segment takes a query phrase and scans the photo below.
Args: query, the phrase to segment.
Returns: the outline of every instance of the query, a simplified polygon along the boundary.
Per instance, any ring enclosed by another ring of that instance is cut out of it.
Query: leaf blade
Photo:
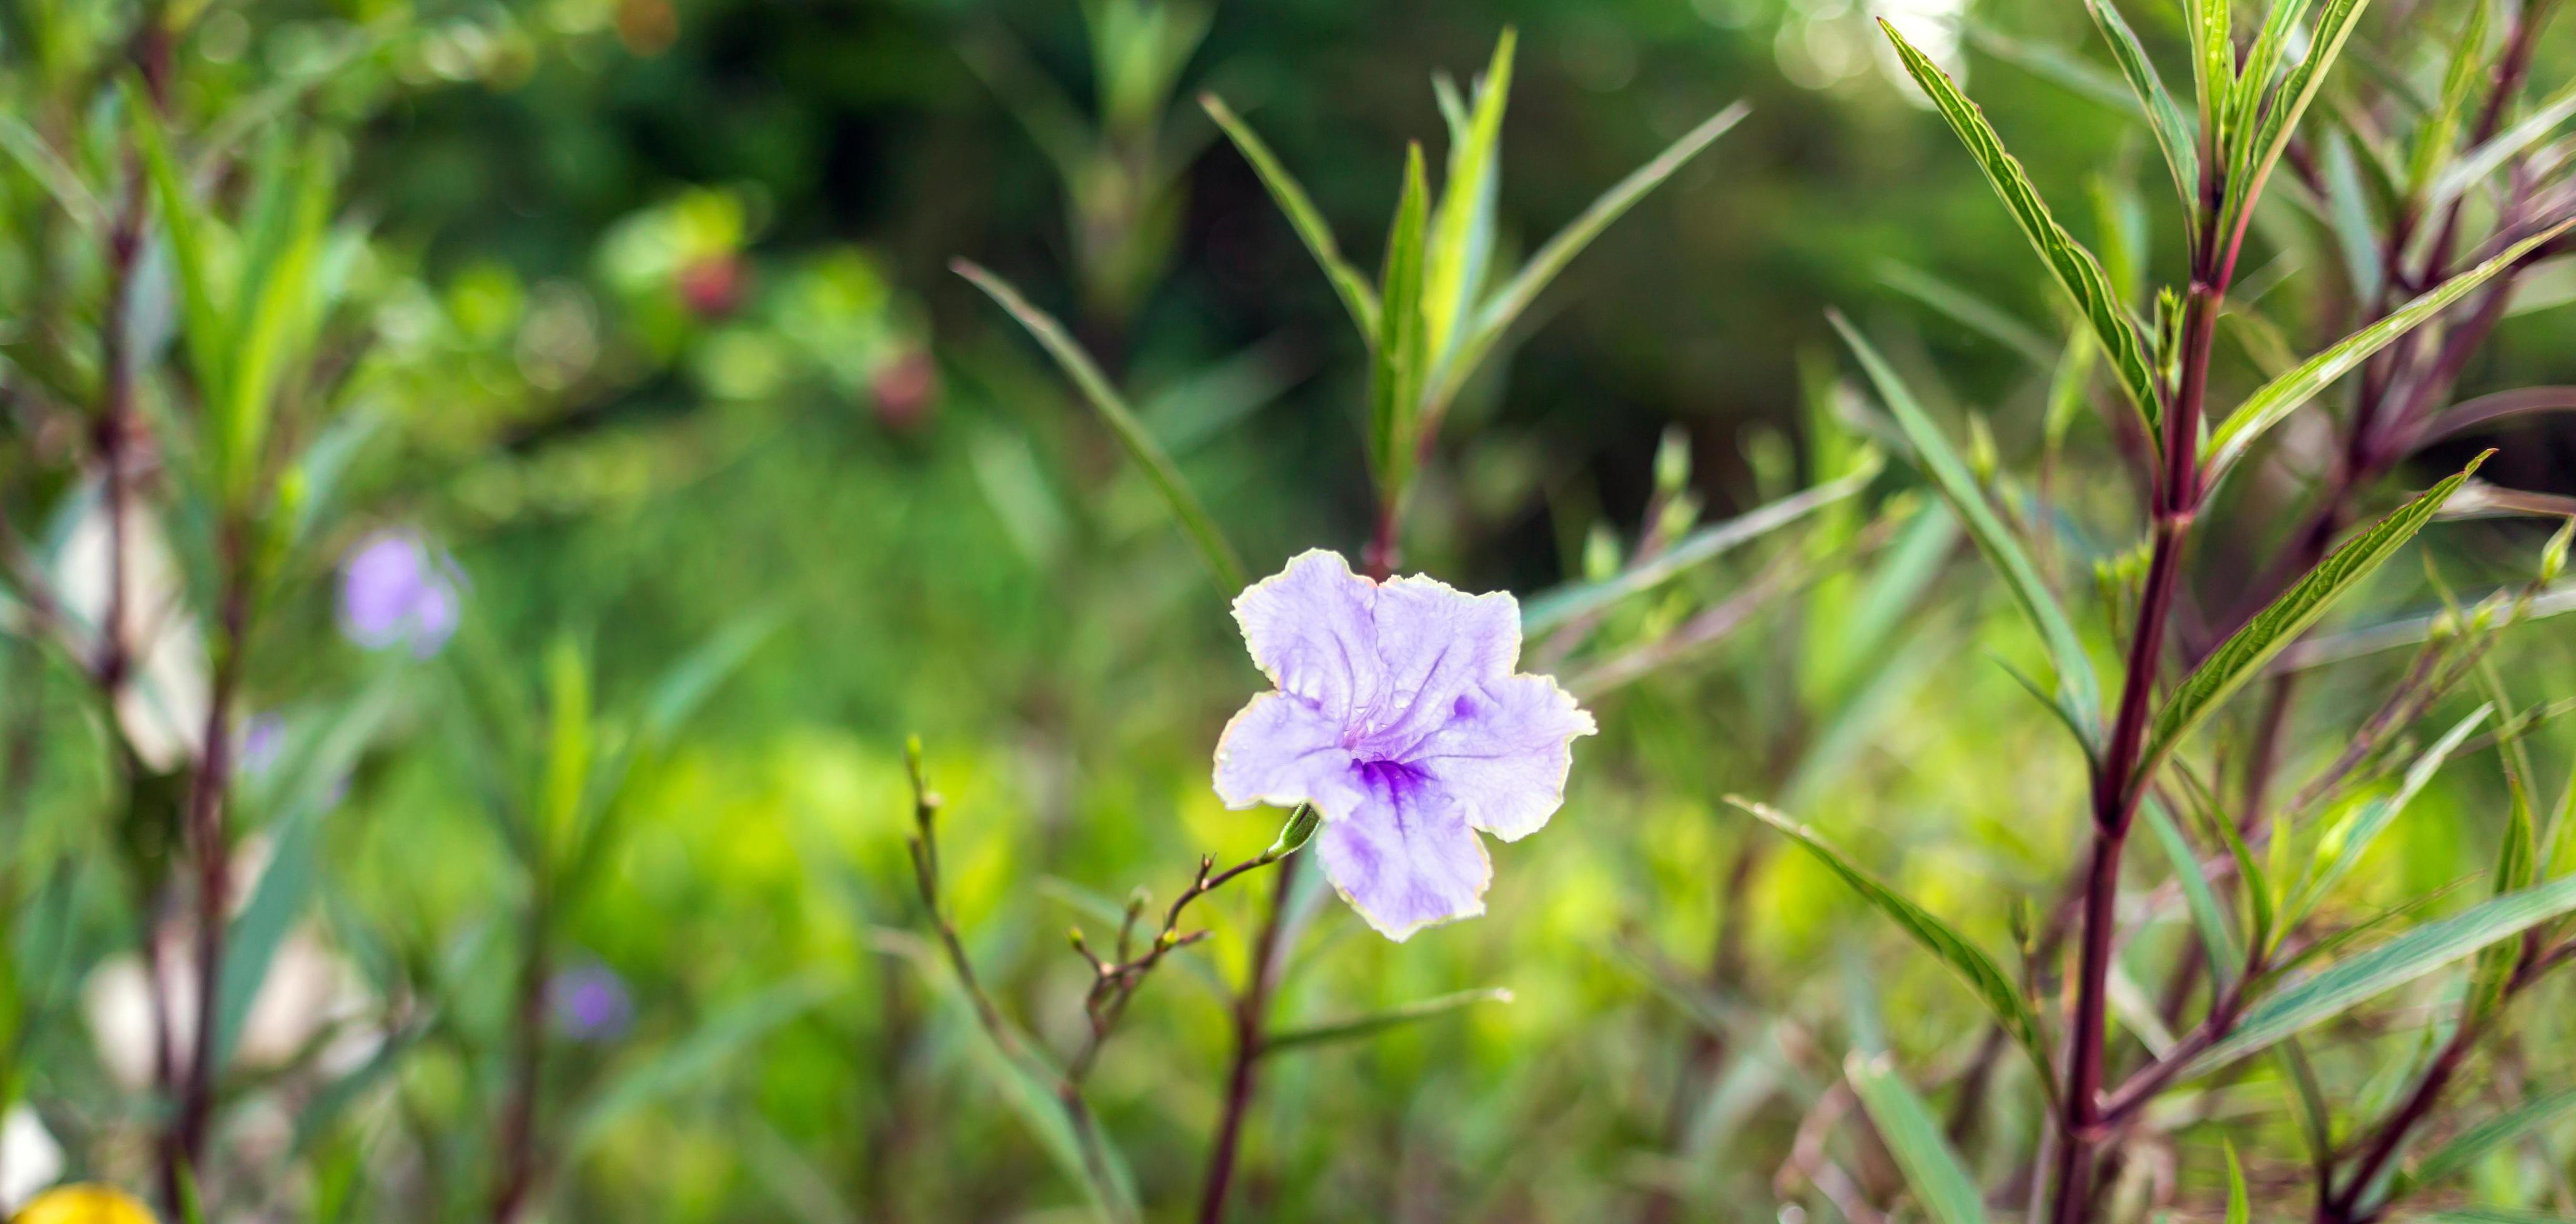
[[[1203,109],[1251,165],[1269,195],[1326,276],[1363,339],[1373,342],[1378,329],[1378,306],[1375,295],[1357,269],[1344,258],[1326,220],[1309,195],[1260,137],[1215,94],[1202,94],[1200,100]]]
[[[1885,1056],[1866,1057],[1856,1051],[1846,1058],[1845,1075],[1877,1130],[1896,1159],[1919,1202],[1937,1224],[1988,1224],[1984,1201],[1974,1181],[1921,1097],[1897,1075]]]

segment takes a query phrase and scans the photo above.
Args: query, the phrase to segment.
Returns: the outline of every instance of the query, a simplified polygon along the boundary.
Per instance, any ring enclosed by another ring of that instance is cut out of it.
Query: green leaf
[[[1202,107],[1253,167],[1267,191],[1331,283],[1364,340],[1374,344],[1378,330],[1378,302],[1362,276],[1342,255],[1326,221],[1304,190],[1259,137],[1214,94],[1204,94],[1200,99]]]
[[[1348,1019],[1276,1033],[1267,1039],[1261,1052],[1266,1056],[1286,1050],[1360,1040],[1393,1029],[1415,1024],[1483,1003],[1511,1003],[1513,992],[1502,988],[1487,988],[1457,992]]]
[[[1446,405],[1492,347],[1547,287],[1601,232],[1749,113],[1748,104],[1739,101],[1710,117],[1596,198],[1584,211],[1541,246],[1499,291],[1485,301],[1472,332],[1452,359],[1445,363],[1429,401],[1436,407]]]
[[[79,226],[96,233],[105,230],[109,222],[105,209],[72,168],[61,159],[34,129],[12,111],[0,111],[0,153],[7,153],[33,179],[50,193]]]
[[[217,460],[233,496],[245,495],[257,472],[283,366],[299,355],[316,313],[313,272],[329,217],[331,178],[329,159],[316,149],[303,154],[303,169],[274,259],[258,260],[244,269],[243,287],[247,308],[230,369],[232,381],[216,401],[219,436]]]
[[[1601,581],[1570,584],[1537,595],[1522,603],[1521,619],[1524,636],[1536,635],[1650,590],[1737,547],[1859,493],[1875,478],[1883,463],[1873,454],[1865,454],[1856,469],[1841,478],[1758,507],[1734,518],[1699,527],[1650,558]]]
[[[2562,221],[2421,295],[2376,322],[2348,336],[2257,390],[2213,430],[2204,448],[2206,483],[2213,485],[2239,460],[2254,441],[2336,380],[2391,343],[2415,329],[2576,222]]]
[[[2576,1113],[2576,1088],[2539,1096],[2466,1129],[2429,1154],[2393,1182],[2387,1198],[2392,1202],[2403,1198],[2417,1188],[2434,1185],[2466,1171],[2492,1151]]]
[[[1495,46],[1489,66],[1479,83],[1465,130],[1451,147],[1437,208],[1429,223],[1421,296],[1427,329],[1424,348],[1433,362],[1446,360],[1471,316],[1491,242],[1491,219],[1496,189],[1501,128],[1509,94],[1516,34],[1506,27]]]
[[[259,989],[281,944],[313,893],[316,880],[316,847],[320,810],[309,805],[288,816],[274,835],[270,857],[247,903],[227,926],[225,955],[218,981],[213,1067],[227,1067]]]
[[[1856,1051],[1846,1059],[1845,1076],[1903,1172],[1918,1201],[1936,1224],[1987,1224],[1984,1201],[1974,1181],[1922,1099],[1894,1073],[1888,1056],[1868,1057]]]
[[[785,618],[774,610],[756,610],[735,616],[657,678],[643,706],[642,730],[650,740],[666,740],[676,733],[714,691],[739,670],[740,666],[784,624]]]
[[[1986,954],[1946,924],[1901,895],[1856,864],[1809,827],[1764,805],[1728,795],[1726,801],[1799,842],[1821,863],[1968,983],[2008,1035],[2015,1039],[2032,1061],[2034,1072],[2052,1102],[2057,1097],[2051,1059],[2037,1016],[2010,977]]]
[[[2361,1002],[2461,960],[2487,946],[2576,909],[2576,877],[2568,877],[2490,900],[2451,918],[2423,925],[2396,939],[2334,965],[2267,998],[2248,1011],[2229,1035],[2192,1061],[2186,1075],[2222,1066],[2332,1017]]]
[[[2164,757],[2272,659],[2311,627],[2336,601],[2356,587],[2419,531],[2482,463],[2490,451],[2343,546],[2212,652],[2172,693],[2158,713],[2142,761],[2150,766]]]
[[[1117,436],[1132,460],[1143,469],[1196,546],[1221,591],[1230,594],[1249,585],[1248,575],[1233,549],[1176,467],[1105,377],[1056,319],[1029,303],[1015,288],[978,264],[960,258],[951,267],[982,290],[1016,318],[1048,352]]]
[[[2144,819],[2170,862],[2205,951],[2213,977],[2222,987],[2233,982],[2244,963],[2244,956],[2207,881],[2197,854],[2168,813],[2151,798],[2142,805]]]
[[[2123,75],[2140,102],[2159,149],[2181,197],[2186,217],[2198,218],[2199,172],[2193,123],[2185,117],[2166,88],[2136,36],[2117,9],[2115,0],[2085,0],[2087,9],[2110,44]]]
[[[1370,456],[1383,501],[1391,505],[1401,502],[1416,456],[1427,348],[1423,297],[1429,203],[1425,164],[1419,143],[1408,145],[1402,192],[1387,244],[1380,282],[1382,304],[1371,388]]]
[[[1898,260],[1887,260],[1880,263],[1879,281],[1921,302],[1949,318],[2017,352],[2042,369],[2053,366],[2060,358],[2057,346],[2009,312],[1951,282]]]
[[[227,394],[230,384],[227,360],[234,347],[231,317],[216,308],[212,273],[199,225],[200,211],[175,167],[155,110],[137,91],[128,91],[127,106],[135,116],[133,126],[137,146],[152,186],[160,220],[168,237],[182,292],[182,331],[199,392],[211,402]]]
[[[2222,214],[2222,231],[2233,231],[2249,209],[2322,83],[2324,72],[2338,56],[2368,0],[2328,0],[2307,39],[2308,52],[2291,70],[2262,113],[2259,129],[2250,141],[2238,141],[2225,147],[2245,149],[2245,156],[2230,168]],[[2223,9],[2228,0],[2202,0]],[[2249,76],[2245,88],[2262,87]]]
[[[2236,1149],[2231,1141],[2225,1143],[2229,1190],[2225,1224],[2251,1224],[2251,1211],[2248,1191]]]
[[[2510,128],[2468,151],[2434,178],[2427,192],[2426,213],[2445,207],[2520,152],[2547,135],[2576,112],[2576,84],[2571,84],[2553,95],[2536,110]]]
[[[2226,161],[2232,184],[2249,164],[2250,143],[2255,137],[2263,101],[2270,93],[2290,37],[2313,0],[2269,0],[2266,19],[2249,49],[2227,101],[2229,112],[2224,124]]]
[[[2004,201],[2027,238],[2092,327],[2118,373],[2120,385],[2144,420],[2148,437],[2156,437],[2161,408],[2141,343],[2097,260],[2059,226],[2019,162],[2009,154],[1979,108],[1962,94],[1948,75],[1902,37],[1889,22],[1879,21],[1905,66],[1979,164],[1991,186]]]
[[[2182,0],[2187,32],[2192,47],[2196,106],[2209,149],[2225,149],[2221,124],[2226,111],[2224,103],[2235,82],[2234,47],[2232,32],[2232,0]]]
[[[2296,926],[2327,894],[2332,887],[2350,873],[2370,847],[2446,762],[2451,753],[2485,720],[2493,707],[2481,706],[2453,726],[2410,765],[2396,793],[2367,802],[2330,827],[2317,846],[2319,861],[2310,866],[2314,874],[2303,884],[2285,911],[2284,926]]]
[[[1836,314],[1830,316],[1915,448],[1921,464],[1996,569],[2045,644],[2057,674],[2057,701],[2071,725],[2091,729],[2099,725],[2099,680],[2072,625],[2020,544],[1992,510],[1969,470],[1894,371],[1857,330]],[[2088,752],[2093,750],[2096,731],[2086,736]]]
[[[2407,189],[2409,196],[2419,196],[2430,183],[2434,173],[2451,153],[2461,119],[2480,80],[2488,34],[2490,4],[2485,0],[2472,1],[2434,109],[2418,124],[2412,138]]]

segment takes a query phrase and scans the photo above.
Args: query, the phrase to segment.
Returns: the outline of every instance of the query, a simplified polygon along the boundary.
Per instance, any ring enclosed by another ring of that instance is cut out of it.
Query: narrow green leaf
[[[96,232],[105,230],[108,213],[71,167],[63,161],[34,129],[12,111],[0,111],[0,153],[7,153],[37,183],[48,191],[80,227]]]
[[[786,622],[776,610],[758,609],[735,616],[658,677],[643,704],[641,728],[647,739],[667,741],[727,679]]]
[[[1949,318],[2017,352],[2040,368],[2052,367],[2059,359],[2058,347],[2008,311],[1943,278],[1898,260],[1886,260],[1880,264],[1878,280]]]
[[[2244,955],[2235,938],[2201,868],[2198,855],[2163,806],[2150,798],[2142,806],[2144,818],[2172,867],[2208,959],[2213,978],[2222,987],[2233,982],[2244,963]]]
[[[2492,258],[2421,295],[2376,322],[2348,336],[2253,393],[2213,430],[2204,448],[2206,483],[2214,485],[2262,435],[2343,375],[2391,343],[2426,322],[2575,223],[2564,221],[2517,243]]]
[[[569,1168],[629,1115],[672,1096],[711,1076],[739,1052],[811,1010],[833,994],[828,983],[805,977],[770,986],[714,1011],[689,1035],[616,1071],[571,1119],[563,1165]]]
[[[2099,683],[2079,637],[2020,544],[1993,511],[1967,467],[1891,367],[1855,329],[1837,314],[1831,316],[1916,451],[1922,466],[1996,569],[2045,644],[2057,674],[2057,700],[2072,725],[2093,729],[2099,722]],[[2098,732],[2087,735],[2088,751]]]
[[[2249,165],[2250,143],[2255,137],[2263,103],[2269,95],[2292,33],[2314,0],[2269,0],[2266,18],[2249,49],[2228,100],[2229,112],[2224,124],[2226,156],[2231,182]]]
[[[275,259],[246,268],[242,282],[249,301],[230,372],[233,379],[218,402],[221,439],[217,457],[229,476],[232,494],[245,494],[257,471],[284,364],[297,356],[314,311],[313,272],[329,217],[331,178],[328,160],[318,152],[307,151]]]
[[[2309,1155],[2311,1168],[2316,1170],[2320,1184],[2330,1176],[2334,1154],[2331,1115],[2319,1078],[2299,1039],[2289,1038],[2278,1043],[2273,1052],[2282,1067],[2287,1093],[2298,1112],[2302,1138]]]
[[[2036,1014],[2011,978],[1986,954],[1938,918],[1907,899],[1863,869],[1809,827],[1762,804],[1728,795],[1726,801],[1797,841],[1846,884],[1967,982],[2007,1034],[2013,1037],[2032,1061],[2034,1072],[2052,1102],[2057,1094],[2050,1053]]]
[[[2225,1142],[2229,1190],[2225,1224],[2251,1224],[2251,1212],[2248,1189],[2245,1182],[2239,1158],[2233,1142]]]
[[[1374,344],[1378,329],[1378,305],[1374,294],[1358,271],[1342,255],[1327,223],[1305,191],[1258,136],[1214,94],[1204,94],[1200,99],[1202,107],[1253,167],[1263,185],[1335,289],[1362,338]]]
[[[2082,99],[2131,118],[2144,118],[2138,99],[2119,75],[2102,69],[2086,57],[2054,44],[2020,39],[2001,32],[1985,22],[1972,20],[1962,24],[1969,47],[2015,66]]]
[[[1278,1032],[1267,1039],[1261,1051],[1265,1056],[1292,1049],[1308,1048],[1359,1040],[1438,1017],[1483,1003],[1510,1003],[1513,998],[1511,990],[1500,988],[1486,988],[1456,992],[1347,1019]]]
[[[192,371],[201,394],[211,401],[226,394],[230,385],[227,359],[234,345],[231,317],[217,309],[211,270],[199,226],[199,206],[189,194],[171,156],[154,108],[137,92],[129,91],[127,107],[136,116],[133,125],[136,142],[158,206],[158,215],[170,244],[182,293],[182,328]]]
[[[2409,156],[2408,193],[2411,198],[2423,192],[2442,163],[2451,153],[2461,120],[2480,81],[2488,33],[2490,4],[2485,0],[2472,0],[2434,109],[2416,127]]]
[[[2228,1036],[2192,1061],[2186,1075],[2222,1066],[2339,1014],[2357,1004],[2461,960],[2487,946],[2576,909],[2576,877],[2567,877],[2488,901],[2451,918],[2423,925],[2396,939],[2331,966],[2267,998],[2248,1011]]]
[[[2243,147],[2245,154],[2230,170],[2222,213],[2222,231],[2233,231],[2256,198],[2323,81],[2324,73],[2339,55],[2368,0],[2328,0],[2307,39],[2308,48],[2263,109],[2258,130],[2249,142],[2237,142],[2226,147]],[[2228,0],[2202,0],[2223,10]],[[2248,88],[2260,88],[2248,77]]]
[[[2186,27],[2193,53],[2194,84],[2197,109],[2207,147],[2218,151],[2226,148],[2222,123],[2227,111],[2225,103],[2234,85],[2235,73],[2232,27],[2232,0],[2182,0]]]
[[[218,1068],[228,1065],[254,1001],[280,946],[312,895],[316,879],[316,843],[320,811],[313,806],[291,813],[275,832],[270,856],[247,903],[227,926],[225,956],[218,981],[213,1063]]]
[[[2343,132],[2328,132],[2322,139],[2322,168],[2326,189],[2326,214],[2337,241],[2355,301],[2375,301],[2379,295],[2383,275],[2379,239],[2358,164],[2350,143]]]
[[[1745,543],[1761,537],[1865,490],[1884,463],[1873,453],[1864,454],[1858,468],[1840,478],[1761,506],[1734,518],[1698,527],[1652,557],[1602,581],[1568,584],[1537,595],[1521,603],[1523,635],[1535,635],[1650,590]]]
[[[1015,317],[1049,353],[1117,436],[1131,458],[1143,469],[1194,543],[1220,590],[1231,593],[1250,584],[1245,570],[1229,542],[1171,461],[1106,378],[1055,318],[1026,301],[1015,288],[978,264],[962,259],[952,262],[952,269],[973,283]]]
[[[2417,1188],[2434,1185],[2468,1170],[2487,1154],[2526,1135],[2559,1122],[2576,1111],[2576,1088],[2538,1096],[2466,1129],[2430,1153],[2393,1183],[2388,1196],[2390,1202],[2402,1199]]]
[[[1879,21],[1907,69],[1974,157],[2040,257],[2093,328],[2118,373],[2120,385],[2144,420],[2148,437],[2156,437],[2161,407],[2142,345],[2097,260],[2059,226],[2019,162],[2009,154],[1979,108],[1961,93],[1949,76],[1903,38],[1889,22]]]
[[[1380,281],[1382,305],[1371,389],[1370,455],[1383,499],[1390,504],[1400,502],[1415,461],[1427,348],[1426,322],[1423,301],[1429,196],[1423,153],[1418,143],[1408,147],[1402,191],[1388,241]]]
[[[1444,367],[1430,398],[1435,408],[1446,404],[1501,337],[1560,273],[1606,228],[1746,115],[1750,106],[1740,101],[1715,114],[1597,197],[1585,210],[1538,249],[1512,278],[1484,303],[1471,334]]]
[[[2559,90],[2531,114],[2504,131],[2472,149],[2447,166],[2433,180],[2427,192],[2426,213],[2439,211],[2516,155],[2548,135],[2576,112],[2576,83]]]
[[[1844,1074],[1901,1169],[1917,1200],[1936,1224],[1987,1224],[1984,1202],[1975,1182],[1925,1103],[1894,1071],[1887,1056],[1868,1057],[1856,1051],[1847,1057]]]
[[[2085,0],[2087,9],[2110,44],[2125,80],[2137,97],[2183,203],[2186,217],[2198,217],[2199,172],[2194,127],[2172,98],[2136,36],[2116,7],[2115,0]]]
[[[2159,761],[2277,655],[2311,627],[2337,600],[2357,586],[2419,531],[2486,458],[2482,453],[2461,472],[2445,480],[2343,546],[2211,653],[2172,693],[2157,714],[2143,762]]]
[[[1495,46],[1489,66],[1478,84],[1468,124],[1450,150],[1436,210],[1429,222],[1421,293],[1426,327],[1425,350],[1433,362],[1445,360],[1470,319],[1491,244],[1491,217],[1495,198],[1501,128],[1508,101],[1516,33],[1506,27]]]
[[[2284,926],[2296,926],[2359,862],[2368,849],[2424,788],[2456,749],[2486,718],[2493,707],[2481,706],[2453,726],[2410,765],[2396,793],[2367,802],[2329,828],[2317,846],[2319,860],[2311,864],[2312,876],[2303,884],[2285,912]]]

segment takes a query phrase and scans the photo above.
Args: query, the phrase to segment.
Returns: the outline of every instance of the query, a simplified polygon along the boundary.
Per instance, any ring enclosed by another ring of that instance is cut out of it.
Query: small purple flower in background
[[[633,1020],[633,1002],[623,979],[604,965],[592,962],[561,970],[548,984],[549,1007],[556,1028],[567,1037],[583,1042],[605,1042],[621,1036]]]
[[[417,657],[429,658],[442,648],[457,626],[459,611],[457,583],[452,564],[431,549],[416,533],[391,529],[370,535],[346,558],[341,571],[339,611],[343,632],[352,642],[373,651],[407,643]]]
[[[1315,842],[1326,873],[1347,901],[1378,931],[1399,942],[1424,925],[1481,914],[1492,867],[1477,829],[1513,841],[1542,827],[1562,803],[1573,738],[1594,732],[1594,720],[1547,676],[1515,674],[1521,642],[1517,603],[1507,592],[1473,596],[1419,575],[1379,583],[1355,574],[1338,554],[1315,549],[1239,595],[1233,606],[1251,655],[1277,689],[1256,697],[1230,722],[1215,754],[1215,789],[1230,807],[1313,805],[1325,820]]]
[[[273,712],[264,712],[253,716],[242,730],[237,751],[240,772],[245,776],[258,777],[275,765],[283,748],[285,726],[283,717]]]

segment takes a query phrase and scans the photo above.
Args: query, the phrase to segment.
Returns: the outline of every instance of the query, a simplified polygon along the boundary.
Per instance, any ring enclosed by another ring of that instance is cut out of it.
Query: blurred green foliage
[[[239,727],[272,715],[284,748],[229,789],[238,948],[261,948],[214,1104],[211,1219],[1056,1219],[1089,1207],[938,960],[906,860],[905,735],[919,733],[941,793],[946,904],[990,991],[1044,1048],[1078,1045],[1090,972],[1061,934],[1112,929],[1132,888],[1168,902],[1206,853],[1232,863],[1270,844],[1278,814],[1225,812],[1207,784],[1216,735],[1261,681],[1165,504],[1037,349],[946,265],[967,255],[1015,280],[1094,352],[1259,574],[1310,545],[1358,556],[1371,530],[1368,351],[1258,178],[1194,102],[1219,92],[1295,171],[1354,264],[1373,271],[1409,138],[1446,149],[1433,74],[1468,78],[1507,26],[1520,47],[1494,205],[1498,251],[1523,257],[1625,173],[1739,98],[1752,115],[1599,238],[1459,395],[1415,485],[1404,563],[1475,590],[1611,580],[1702,526],[1848,476],[1854,494],[1530,644],[1531,664],[1597,683],[1567,809],[1534,841],[1501,848],[1490,917],[1387,944],[1320,890],[1273,1013],[1289,1029],[1488,987],[1500,1001],[1267,1061],[1238,1203],[1260,1219],[1851,1218],[1906,1197],[1913,1157],[1850,1121],[1915,1117],[1880,1053],[1980,1137],[1979,1185],[2019,1178],[2046,1116],[2025,1068],[2006,1064],[1982,1103],[1956,1086],[1990,1029],[1974,998],[1723,795],[1756,795],[1813,824],[1988,952],[2017,953],[2080,853],[2086,763],[2005,666],[2046,677],[2051,658],[1923,481],[1871,452],[1912,453],[1845,369],[1824,310],[1838,305],[1885,347],[2063,591],[2122,586],[2130,486],[2109,418],[2051,384],[2069,315],[2013,222],[1847,0],[1154,3],[1149,0],[16,0],[0,16],[0,509],[13,556],[0,588],[0,828],[9,861],[0,1104],[33,1110],[61,1175],[156,1190],[176,1079],[153,1063],[151,998],[187,997],[186,753],[158,761],[82,653],[44,634],[28,573],[65,578],[104,511],[99,422],[116,332],[136,370],[130,494],[173,555],[158,606],[214,626],[230,516],[276,529],[276,561],[242,640]],[[2123,293],[2183,275],[2156,152],[2078,4],[1915,0],[1893,15],[1963,82]],[[204,364],[165,217],[117,276],[113,231],[145,195],[135,123],[165,130],[221,280],[260,270],[270,187],[307,175],[329,187],[270,432],[248,461],[260,508],[201,479]],[[1091,1079],[1090,1100],[1154,1219],[1194,1202],[1263,888],[1234,888],[1193,908],[1213,934],[1155,977]],[[2300,1127],[2269,1067],[2161,1119],[2116,1200],[2223,1218],[2235,1145],[2270,1202],[2296,1200]],[[2329,910],[2356,920],[2488,870],[2515,825],[2491,751],[2440,776],[2368,850]],[[340,563],[381,530],[419,533],[460,577],[462,625],[435,658],[361,650],[336,624]],[[2456,395],[2576,380],[2563,259],[2540,268]],[[2576,437],[2558,417],[2445,443],[2387,481],[2419,488],[2500,440],[2484,478],[2521,493],[2575,495]],[[2405,665],[2376,653],[2308,674],[2281,789],[2328,763]],[[2222,376],[2238,392],[2345,331],[2327,290],[2280,289],[2223,345]],[[2341,1106],[2383,1108],[2423,1043],[2401,1009],[2308,1050]],[[2200,556],[2215,618],[2295,524],[2302,486],[2273,469]],[[2547,525],[2483,519],[2437,527],[2441,577],[2474,594],[2523,582]],[[2563,985],[2533,1004],[2473,1098],[2488,1110],[2566,1083]],[[2497,719],[2561,694],[2576,651],[2545,619],[2501,636]],[[2382,2],[2355,70],[2438,91],[2437,19]],[[2460,1180],[2478,1200],[2573,1206],[2564,1146],[2483,1156]],[[2249,277],[2342,283],[2313,218],[2262,212]],[[2177,901],[2132,934],[2137,975],[2199,953]],[[606,969],[629,1010],[593,1025],[551,987],[573,968]],[[2352,624],[2438,606],[2405,561],[2380,578]],[[2530,739],[2532,804],[2553,802],[2572,742],[2555,722]],[[2130,11],[2159,56],[2186,45],[2178,9]],[[2530,78],[2554,93],[2576,54],[2554,27]],[[0,1135],[0,1192],[39,1154]],[[147,610],[141,675],[176,630]],[[2420,739],[2466,715],[2484,691],[2448,698]],[[527,1071],[531,971],[544,1037]]]

